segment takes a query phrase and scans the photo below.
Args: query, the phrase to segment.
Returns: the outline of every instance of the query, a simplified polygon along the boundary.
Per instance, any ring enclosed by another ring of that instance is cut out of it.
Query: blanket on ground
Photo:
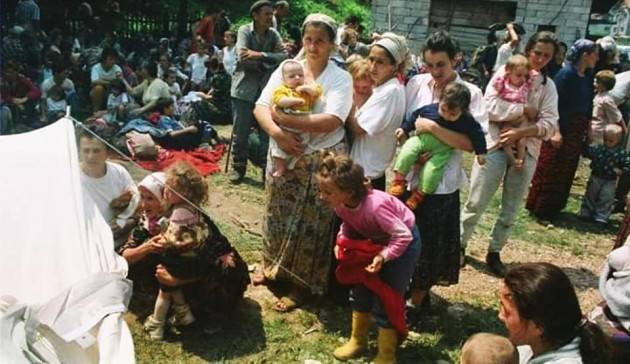
[[[220,171],[219,162],[225,150],[225,145],[220,144],[213,147],[213,150],[208,150],[201,148],[189,151],[162,149],[159,150],[156,160],[152,161],[138,160],[137,163],[145,169],[152,171],[162,171],[172,164],[178,161],[183,160],[188,162],[198,170],[204,177]]]

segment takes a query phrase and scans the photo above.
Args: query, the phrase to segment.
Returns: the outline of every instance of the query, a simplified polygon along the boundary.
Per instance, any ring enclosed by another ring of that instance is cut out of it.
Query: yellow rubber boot
[[[377,342],[378,353],[373,362],[375,364],[396,364],[396,351],[398,344],[398,335],[395,329],[379,328],[379,332]]]
[[[353,311],[352,316],[352,332],[349,341],[340,347],[339,347],[333,352],[333,356],[337,359],[343,361],[358,357],[361,354],[367,349],[367,339],[371,321],[371,313]]]

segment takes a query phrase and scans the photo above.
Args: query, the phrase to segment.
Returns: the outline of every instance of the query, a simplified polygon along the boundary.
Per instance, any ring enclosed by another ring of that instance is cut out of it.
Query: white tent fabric
[[[13,296],[17,302],[4,302],[5,313],[11,313],[13,318],[2,317],[2,303],[0,298],[0,324],[21,319],[28,325],[41,324],[43,330],[49,330],[63,342],[71,341],[83,349],[82,354],[90,358],[89,362],[110,363],[134,363],[132,338],[122,316],[131,293],[131,282],[125,279],[127,268],[125,260],[114,252],[111,230],[98,211],[96,205],[82,189],[73,122],[65,117],[49,126],[27,133],[0,137],[0,226],[3,236],[0,240],[0,296]],[[0,326],[0,335],[12,331]],[[21,335],[13,325],[13,337]],[[95,337],[91,343],[89,338],[90,329]],[[4,351],[0,349],[0,362],[7,362],[2,359]]]

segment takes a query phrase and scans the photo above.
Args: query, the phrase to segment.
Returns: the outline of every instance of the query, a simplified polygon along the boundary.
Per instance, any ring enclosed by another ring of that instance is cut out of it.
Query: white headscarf
[[[155,172],[144,177],[144,178],[138,185],[138,187],[144,187],[154,195],[160,203],[163,203],[163,196],[164,188],[166,180],[166,175],[162,172]]]
[[[406,63],[410,60],[409,50],[405,38],[401,37],[394,33],[388,32],[382,34],[380,39],[373,43],[373,45],[377,45],[385,48],[388,52],[394,59],[396,63],[396,67]]]
[[[336,34],[337,30],[337,24],[334,19],[327,15],[320,13],[315,13],[308,15],[305,19],[303,23],[303,28],[305,28],[309,23],[314,22],[322,23],[326,26],[331,30],[332,34]],[[334,42],[334,39],[330,40]]]

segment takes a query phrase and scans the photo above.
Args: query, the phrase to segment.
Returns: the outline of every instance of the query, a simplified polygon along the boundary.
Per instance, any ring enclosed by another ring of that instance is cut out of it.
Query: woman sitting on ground
[[[509,338],[518,348],[520,356],[520,363],[538,364],[547,363],[603,364],[609,362],[609,345],[600,328],[593,323],[583,318],[576,293],[568,277],[560,268],[548,263],[529,263],[520,265],[508,270],[500,290],[500,305],[499,318],[505,325],[509,334]]]
[[[132,87],[123,79],[126,85],[128,93],[141,101],[142,106],[130,112],[130,116],[138,116],[151,111],[156,105],[158,100],[164,98],[170,98],[170,93],[168,84],[158,77],[158,65],[154,62],[144,62],[140,68],[139,74],[143,81],[138,86]]]
[[[158,172],[147,176],[137,185],[141,195],[141,202],[142,214],[138,224],[132,231],[130,240],[117,251],[127,260],[130,266],[129,278],[134,281],[134,292],[154,295],[158,287],[157,283],[173,287],[184,286],[184,293],[196,317],[202,317],[212,312],[212,308],[224,311],[235,308],[242,298],[249,281],[247,265],[236,250],[221,233],[212,220],[206,215],[201,215],[212,231],[205,246],[212,247],[220,246],[231,258],[222,261],[232,261],[226,266],[218,259],[207,263],[212,265],[209,276],[186,280],[174,278],[162,265],[157,265],[157,255],[164,250],[159,221],[166,213],[167,209],[163,200],[165,177],[164,173]]]
[[[232,117],[232,111],[230,91],[231,87],[231,77],[225,70],[222,64],[217,57],[212,57],[209,62],[212,75],[204,85],[205,92],[198,91],[196,94],[202,99],[198,102],[195,102],[182,116],[182,122],[187,123],[195,122],[197,120],[204,120],[214,125],[231,123]]]

